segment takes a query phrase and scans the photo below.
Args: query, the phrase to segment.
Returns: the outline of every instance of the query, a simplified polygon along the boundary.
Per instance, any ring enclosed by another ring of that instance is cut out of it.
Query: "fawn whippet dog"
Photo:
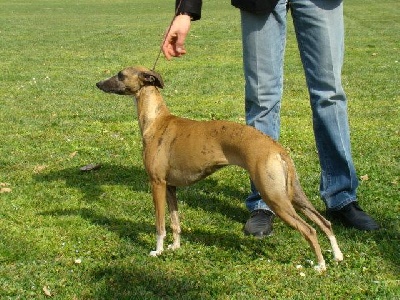
[[[138,119],[143,141],[143,157],[145,168],[150,179],[153,200],[155,208],[157,240],[155,250],[149,253],[154,256],[161,254],[164,248],[164,239],[166,235],[165,222],[165,207],[167,202],[170,214],[174,243],[168,247],[174,249],[180,248],[180,227],[176,194],[176,186],[186,186],[203,179],[217,170],[228,165],[236,165],[246,169],[262,197],[277,216],[304,236],[315,253],[318,261],[317,269],[322,271],[326,269],[325,262],[317,239],[316,230],[308,224],[296,213],[295,207],[320,227],[329,238],[335,260],[340,262],[343,258],[330,224],[311,204],[302,190],[292,161],[283,147],[266,135],[252,127],[228,121],[197,121],[175,116],[170,113],[158,89],[163,87],[162,77],[155,72],[143,67],[128,67],[116,75],[96,84],[101,91],[122,95],[131,95],[136,99]]]

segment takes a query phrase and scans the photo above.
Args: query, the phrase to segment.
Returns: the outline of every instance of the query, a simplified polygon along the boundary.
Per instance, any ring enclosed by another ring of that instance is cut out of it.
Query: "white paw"
[[[344,258],[342,253],[341,252],[336,254],[335,255],[334,260],[337,262],[343,261]]]
[[[148,254],[151,256],[155,257],[159,256],[162,252],[163,251],[159,251],[155,250],[156,251],[152,251]]]
[[[175,250],[180,248],[180,245],[178,244],[170,244],[169,246],[168,244],[168,249],[171,250]]]
[[[319,273],[324,273],[322,272],[326,271],[326,267],[325,263],[321,263],[315,266],[314,267],[315,270]]]

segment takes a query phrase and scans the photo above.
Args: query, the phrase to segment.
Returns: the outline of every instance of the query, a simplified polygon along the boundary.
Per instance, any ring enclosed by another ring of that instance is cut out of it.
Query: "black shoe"
[[[247,235],[252,235],[260,239],[265,237],[271,235],[273,228],[272,223],[274,215],[271,211],[262,209],[251,211],[251,215],[244,227],[244,233]]]
[[[339,221],[344,225],[348,227],[352,227],[361,230],[370,231],[379,229],[379,225],[367,214],[361,209],[356,201],[345,206],[339,210],[327,210],[327,215],[329,219]]]

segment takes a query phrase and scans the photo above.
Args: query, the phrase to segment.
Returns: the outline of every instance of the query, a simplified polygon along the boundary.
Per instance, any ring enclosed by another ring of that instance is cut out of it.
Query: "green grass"
[[[345,0],[347,51],[343,77],[348,97],[354,159],[360,176],[368,174],[368,179],[361,182],[359,193],[360,204],[383,225],[382,231],[367,233],[335,226],[337,237],[346,259],[338,265],[333,263],[327,239],[319,232],[320,241],[329,269],[322,275],[317,274],[307,261],[314,260],[313,253],[300,235],[277,219],[273,237],[261,241],[243,236],[241,229],[248,216],[243,201],[250,189],[246,173],[238,168],[227,168],[191,187],[178,189],[183,231],[182,249],[174,252],[165,252],[159,259],[147,256],[155,245],[153,206],[141,155],[141,142],[132,99],[103,94],[93,84],[128,65],[153,65],[163,33],[173,14],[173,1],[93,1],[36,0],[32,1],[0,1],[0,180],[2,191],[0,195],[0,299],[45,299],[45,288],[56,299],[400,299],[400,222],[399,179],[400,175],[399,80],[399,5],[397,1]],[[204,0],[203,21],[194,23],[187,44],[188,56],[170,62],[160,59],[157,69],[163,76],[166,86],[163,93],[173,113],[196,119],[227,119],[243,123],[243,91],[239,15],[226,1]],[[308,98],[293,32],[290,26],[287,47],[285,89],[282,112],[282,144],[290,150],[307,194],[318,209],[325,210],[318,196],[319,167],[313,139]],[[89,173],[81,173],[78,168],[89,163],[102,163],[102,169]]]

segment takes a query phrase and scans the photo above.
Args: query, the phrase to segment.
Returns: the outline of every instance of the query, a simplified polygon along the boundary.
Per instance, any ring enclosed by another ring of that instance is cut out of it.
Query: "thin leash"
[[[180,0],[178,5],[176,8],[175,13],[165,34],[157,56],[152,69],[150,70],[154,71],[157,63],[160,57],[162,52],[162,48],[165,42],[170,31],[175,18],[178,12],[183,1],[184,0]]]

